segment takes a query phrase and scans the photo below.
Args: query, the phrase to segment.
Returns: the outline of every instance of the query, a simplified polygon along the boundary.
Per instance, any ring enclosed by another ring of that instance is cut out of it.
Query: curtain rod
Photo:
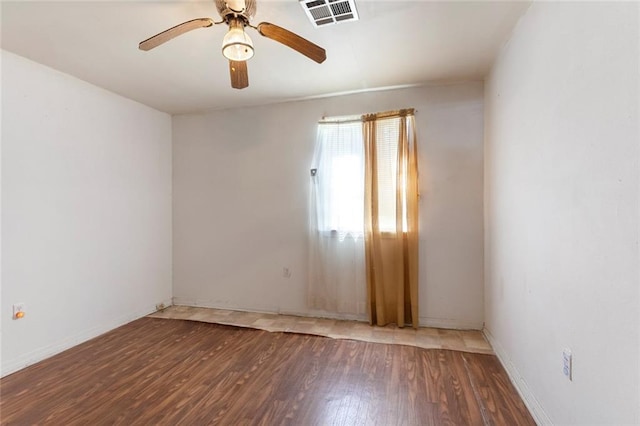
[[[321,120],[319,120],[319,124],[327,124],[350,123],[367,121],[394,117],[407,116],[412,116],[418,111],[412,107],[407,109],[403,109],[369,114],[365,114],[358,116],[349,116],[332,118],[323,116]]]

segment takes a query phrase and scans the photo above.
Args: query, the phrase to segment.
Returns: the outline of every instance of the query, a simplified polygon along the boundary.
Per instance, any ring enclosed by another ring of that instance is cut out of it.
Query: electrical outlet
[[[17,304],[13,304],[13,319],[20,319],[24,317],[25,313],[25,304],[23,303],[15,303]]]
[[[572,354],[570,349],[564,349],[563,352],[563,374],[570,380],[572,380]]]

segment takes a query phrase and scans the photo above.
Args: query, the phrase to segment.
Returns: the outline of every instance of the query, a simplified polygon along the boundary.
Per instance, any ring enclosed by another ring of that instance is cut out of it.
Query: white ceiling
[[[248,62],[250,86],[242,90],[231,89],[229,81],[228,63],[221,53],[221,42],[226,30],[224,24],[192,31],[148,52],[137,50],[138,43],[154,34],[185,21],[201,17],[219,18],[213,0],[199,1],[180,0],[166,1],[133,0],[105,1],[1,1],[1,48],[69,74],[162,111],[180,113],[262,104],[346,92],[447,81],[482,79],[518,19],[528,8],[529,2],[514,1],[492,2],[355,0],[361,20],[315,29],[308,20],[297,0],[258,0],[257,11],[252,24],[267,21],[291,30],[325,48],[328,59],[321,65],[249,29],[257,54]]]

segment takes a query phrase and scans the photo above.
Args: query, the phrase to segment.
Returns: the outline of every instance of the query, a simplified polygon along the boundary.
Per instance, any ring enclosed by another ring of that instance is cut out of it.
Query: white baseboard
[[[512,383],[518,392],[520,396],[538,425],[553,425],[553,423],[529,387],[527,383],[521,375],[501,345],[492,335],[487,328],[483,328],[483,333],[493,348],[499,360],[506,371]]]
[[[347,314],[335,313],[316,310],[307,311],[287,310],[265,307],[240,307],[236,305],[217,302],[206,301],[178,298],[173,297],[173,305],[180,306],[198,307],[245,312],[289,315],[296,316],[314,318],[323,318],[345,320],[364,321],[368,321],[367,315]]]
[[[180,306],[197,307],[217,309],[246,312],[276,314],[281,313],[277,308],[268,306],[239,306],[235,304],[222,301],[215,301],[173,297],[173,305]]]
[[[483,324],[480,322],[475,322],[462,320],[452,319],[435,318],[427,317],[420,317],[419,322],[421,327],[429,327],[449,329],[468,330],[482,330]]]
[[[98,326],[82,332],[56,343],[30,352],[23,355],[17,359],[11,360],[2,365],[2,369],[0,377],[6,376],[57,354],[128,323],[143,317],[156,311],[155,303],[154,305],[143,308],[134,313],[121,316]],[[163,302],[167,305],[171,304],[170,299]]]
[[[365,322],[370,321],[366,315],[351,314],[339,313],[313,310],[308,312],[288,311],[282,311],[279,313],[286,315],[290,315],[303,317],[318,318],[322,318],[338,320],[343,320]]]
[[[222,302],[215,302],[173,297],[173,305],[210,308],[247,312],[278,314],[317,318],[322,318],[368,322],[368,316],[365,314],[354,314],[338,313],[316,310],[303,311],[264,307],[242,307],[235,305]],[[420,317],[419,321],[421,327],[429,327],[449,329],[470,330],[482,330],[482,323],[461,320],[424,317]]]

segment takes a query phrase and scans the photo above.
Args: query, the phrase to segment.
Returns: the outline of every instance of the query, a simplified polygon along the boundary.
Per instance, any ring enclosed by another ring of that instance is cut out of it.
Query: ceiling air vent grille
[[[317,27],[344,22],[358,20],[358,16],[355,4],[355,0],[299,0],[302,7],[308,17],[314,26]]]

